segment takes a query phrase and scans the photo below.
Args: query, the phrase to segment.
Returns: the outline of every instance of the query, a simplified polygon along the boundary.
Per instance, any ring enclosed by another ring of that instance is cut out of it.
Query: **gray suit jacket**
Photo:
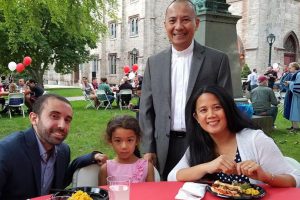
[[[142,153],[156,153],[158,158],[159,170],[161,174],[163,172],[167,156],[169,144],[169,137],[171,121],[171,56],[172,54],[171,47],[159,53],[148,58],[147,65],[145,70],[142,88],[142,93],[140,103],[140,113],[139,120],[143,133],[141,149]],[[201,45],[195,41],[188,86],[187,93],[185,116],[187,134],[189,134],[189,123],[191,120],[192,107],[191,96],[197,92],[202,86],[217,84],[223,87],[232,95],[232,86],[229,62],[227,55],[221,52]]]

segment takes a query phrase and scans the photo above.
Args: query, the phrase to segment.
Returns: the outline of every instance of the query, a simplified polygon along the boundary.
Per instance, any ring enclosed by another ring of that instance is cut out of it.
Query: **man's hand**
[[[94,159],[99,166],[100,166],[105,163],[106,163],[106,161],[108,158],[106,154],[97,153],[94,155]]]
[[[128,109],[132,109],[133,107],[133,105],[134,104],[130,103],[129,102]]]
[[[157,157],[155,153],[146,153],[146,155],[145,153],[143,157],[146,161],[147,160],[150,162],[155,166],[156,166],[156,163]]]

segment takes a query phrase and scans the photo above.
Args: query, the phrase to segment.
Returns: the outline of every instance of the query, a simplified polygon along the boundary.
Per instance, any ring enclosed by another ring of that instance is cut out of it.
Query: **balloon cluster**
[[[23,62],[24,63],[19,63],[17,64],[14,62],[13,61],[8,64],[8,67],[10,71],[14,71],[15,70],[20,73],[23,71],[24,71],[25,67],[29,66],[30,65],[32,61],[31,57],[28,56],[24,57]]]
[[[123,67],[123,70],[125,74],[128,74],[130,71],[130,67],[127,65]],[[133,72],[136,72],[138,69],[138,65],[137,64],[133,64],[132,69]]]

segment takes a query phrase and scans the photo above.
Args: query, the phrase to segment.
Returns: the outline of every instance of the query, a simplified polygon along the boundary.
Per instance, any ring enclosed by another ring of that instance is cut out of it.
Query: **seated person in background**
[[[96,93],[92,85],[92,84],[89,83],[87,77],[82,77],[82,89],[85,93],[89,99],[93,100],[96,107],[98,107],[99,106],[99,102],[97,98]]]
[[[28,108],[28,113],[32,111],[32,106],[38,98],[44,94],[44,89],[42,87],[38,86],[36,81],[32,79],[30,79],[27,83],[28,88],[29,88],[28,90],[24,92],[25,96],[25,104]]]
[[[281,102],[276,98],[275,94],[272,89],[268,87],[268,78],[262,75],[258,77],[258,82],[259,86],[252,90],[250,94],[250,99],[252,103],[254,112],[254,115],[267,116],[272,116],[273,122],[273,127],[277,116],[278,110],[277,105]]]
[[[24,91],[28,90],[28,88],[26,84],[25,85],[25,80],[22,78],[21,77],[18,81],[18,86],[17,90],[20,92],[26,92]]]
[[[9,88],[9,93],[17,93],[18,92],[17,89],[17,85],[14,83],[10,83]]]
[[[98,88],[98,82],[96,77],[93,77],[92,80],[92,85],[94,90],[97,90]]]
[[[0,81],[0,103],[2,107],[2,111],[5,105],[5,100],[2,96],[3,93],[4,95],[4,88],[2,83]]]
[[[139,85],[139,79],[137,75],[133,80],[132,85],[132,86],[135,90]]]
[[[112,160],[107,160],[107,162],[101,166],[99,174],[99,185],[107,185],[107,180],[105,179],[109,176],[127,175],[131,177],[131,183],[145,182],[149,182],[154,181],[154,168],[152,164],[146,160],[141,157],[138,147],[141,137],[141,130],[139,124],[137,120],[131,116],[125,116],[118,116],[110,120],[107,125],[106,132],[106,137],[108,142],[112,147],[116,154],[116,157]]]
[[[129,81],[127,76],[124,76],[122,80],[123,80],[123,82],[119,87],[119,91],[126,89],[134,90],[133,89],[133,88]],[[129,103],[131,99],[131,95],[125,95],[127,96],[123,95],[125,96],[122,95],[122,100],[124,100],[120,103],[122,103],[122,106],[127,105],[129,105]],[[117,94],[117,105],[119,105],[119,102],[120,96],[121,95]]]
[[[132,110],[136,111],[136,118],[138,121],[139,117],[139,107],[140,103],[141,89],[141,85],[139,85],[136,89],[136,94],[138,97],[137,105],[133,105],[132,103],[129,103],[128,108]]]
[[[53,94],[46,94],[38,98],[34,105],[29,117],[32,127],[24,131],[20,131],[13,133],[0,141],[0,199],[20,200],[48,194],[51,188],[60,189],[64,189],[71,182],[73,174],[77,168],[80,168],[96,162],[100,164],[104,163],[108,157],[98,152],[94,152],[80,157],[76,159],[69,165],[70,161],[70,148],[67,144],[63,143],[68,134],[73,115],[72,107],[69,101],[63,97]]]
[[[107,78],[103,77],[101,78],[101,82],[98,87],[98,90],[104,90],[107,96],[107,97],[111,104],[113,103],[114,99],[115,99],[114,94],[111,89],[109,85],[107,83]]]
[[[189,147],[180,161],[172,170],[168,176],[168,181],[182,181],[215,180],[219,180],[225,182],[231,182],[233,181],[257,184],[262,182],[274,187],[300,187],[300,171],[292,167],[286,160],[272,139],[256,128],[251,121],[242,114],[237,107],[232,97],[228,94],[224,88],[217,86],[208,86],[199,91],[193,98],[193,113],[187,113],[193,116],[192,127],[187,127],[190,131],[190,138]]]
[[[10,99],[9,104],[10,105],[18,105],[24,103],[22,98],[12,98],[14,99]],[[10,83],[9,88],[9,93],[18,93],[18,86],[14,83]],[[19,107],[10,107],[10,110],[11,111],[13,112],[11,113],[21,114],[21,111]],[[9,106],[8,108],[8,106],[6,106],[3,111],[3,113],[7,113],[8,111]]]

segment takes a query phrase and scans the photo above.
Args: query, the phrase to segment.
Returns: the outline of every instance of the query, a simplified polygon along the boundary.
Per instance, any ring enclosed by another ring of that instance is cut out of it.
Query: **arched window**
[[[285,48],[284,57],[284,65],[287,65],[292,62],[295,62],[297,57],[297,43],[298,43],[296,38],[293,32],[292,32],[287,38],[285,42],[284,43],[284,50]]]

